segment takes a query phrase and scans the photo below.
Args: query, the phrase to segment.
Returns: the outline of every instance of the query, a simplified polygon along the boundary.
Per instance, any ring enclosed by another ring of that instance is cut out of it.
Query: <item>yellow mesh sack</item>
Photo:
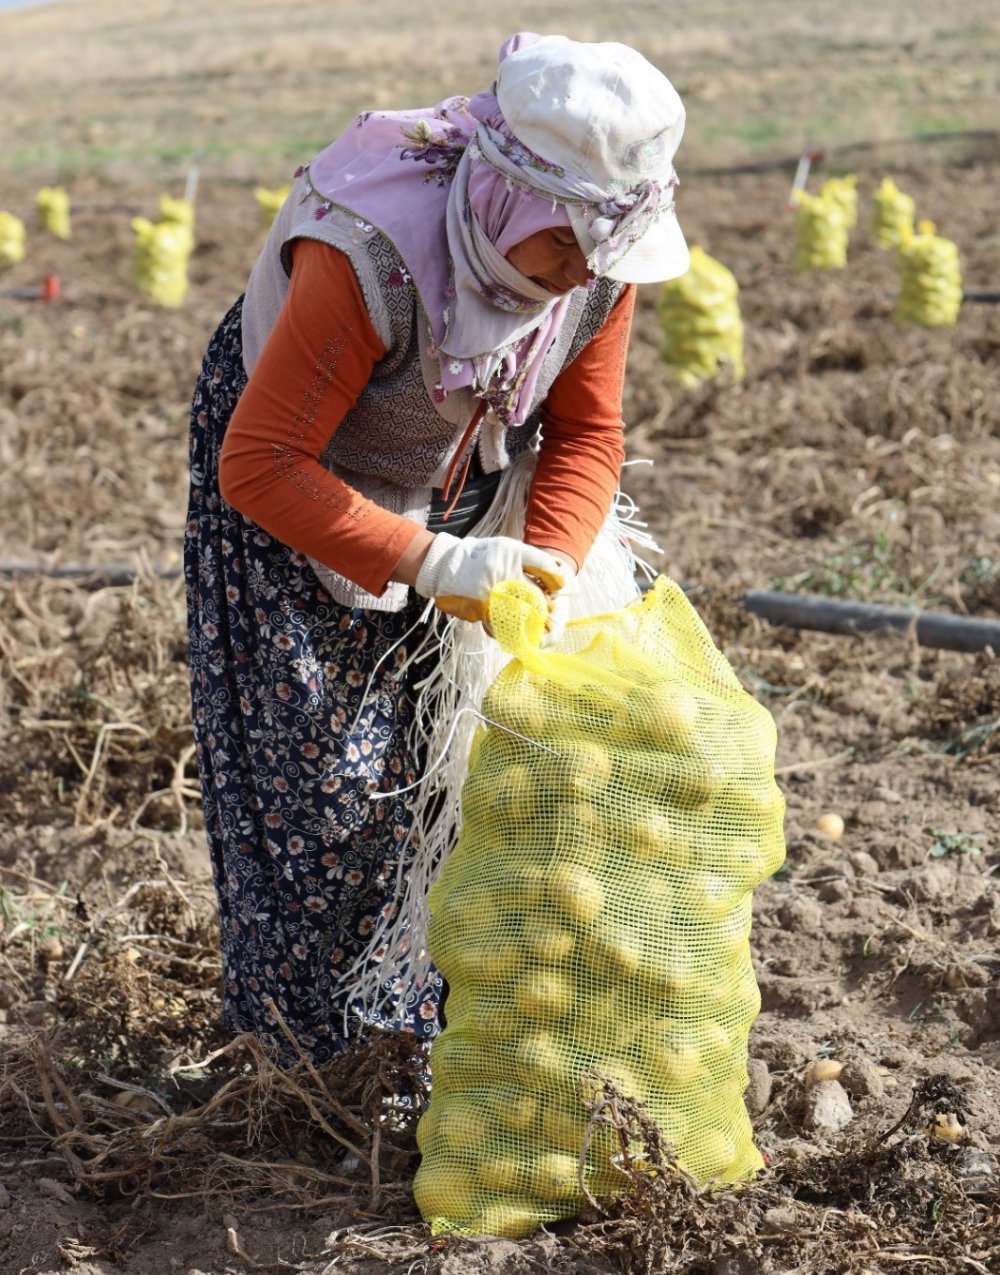
[[[738,300],[738,285],[731,271],[695,244],[690,250],[690,268],[682,277],[662,284],[656,308],[662,330],[661,357],[679,383],[692,387],[725,371],[738,380],[744,376],[743,345],[743,327]]]
[[[429,951],[449,984],[446,1027],[430,1048],[432,1097],[417,1129],[422,1159],[414,1185],[415,1200],[433,1231],[521,1236],[543,1223],[575,1215],[583,1199],[579,1174],[597,1196],[628,1189],[617,1140],[600,1127],[582,1156],[589,1109],[603,1075],[644,1104],[697,1181],[749,1179],[761,1165],[744,1102],[748,1031],[760,1005],[749,945],[752,889],[784,861],[783,798],[774,781],[775,728],[769,713],[746,693],[679,586],[661,576],[641,601],[618,612],[571,623],[558,649],[540,649],[545,603],[529,583],[504,584],[491,596],[490,621],[498,642],[513,655],[485,695],[462,797],[462,834],[430,893]]]
[[[856,226],[858,217],[857,175],[851,174],[829,179],[823,183],[820,189],[820,196],[829,198],[841,208],[847,229],[852,229]]]
[[[5,270],[23,261],[26,254],[26,235],[23,221],[13,214],[0,210],[0,272]]]
[[[885,248],[897,248],[904,238],[912,234],[915,214],[915,202],[912,197],[900,191],[890,177],[884,177],[873,197],[872,212],[872,232],[877,246]]]
[[[841,203],[828,195],[811,195],[803,190],[795,192],[795,205],[796,251],[795,264],[796,270],[833,269],[845,267],[847,262],[848,230],[847,218]]]
[[[285,185],[276,189],[270,189],[262,187],[255,188],[255,193],[261,229],[265,230],[269,229],[290,191],[290,185]]]
[[[183,304],[188,288],[187,266],[194,242],[191,226],[179,220],[165,220],[155,223],[138,216],[131,221],[134,236],[131,271],[133,282],[138,290],[160,304],[169,307],[178,307]]]
[[[160,199],[158,223],[170,222],[187,227],[193,231],[195,216],[193,201],[182,198],[176,198],[163,194]]]
[[[957,321],[963,295],[958,249],[954,243],[937,235],[933,221],[921,221],[916,235],[904,234],[897,256],[900,286],[894,317],[899,321],[930,327],[954,325]]]
[[[70,203],[67,191],[61,187],[42,187],[36,194],[36,207],[40,221],[45,230],[56,237],[67,240],[71,237],[70,216]]]

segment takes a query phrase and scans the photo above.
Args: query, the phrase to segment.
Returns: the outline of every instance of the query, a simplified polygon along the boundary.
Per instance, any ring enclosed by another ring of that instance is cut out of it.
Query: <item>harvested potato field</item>
[[[519,1241],[430,1236],[413,1202],[414,1114],[426,1097],[424,1068],[406,1040],[384,1035],[323,1068],[278,1069],[255,1040],[222,1031],[216,908],[201,818],[189,703],[180,555],[186,505],[187,415],[194,378],[209,334],[242,287],[262,239],[254,187],[277,185],[323,141],[312,113],[296,134],[290,80],[304,75],[314,99],[325,63],[335,67],[334,114],[386,101],[395,81],[426,100],[477,87],[505,30],[488,30],[484,50],[458,4],[423,33],[392,4],[401,35],[303,47],[322,19],[308,8],[298,42],[263,21],[281,6],[250,7],[246,46],[203,38],[199,6],[164,6],[142,64],[110,5],[82,2],[0,13],[0,71],[34,76],[12,114],[12,147],[0,164],[0,206],[28,224],[27,254],[0,281],[0,1275],[217,1275],[266,1269],[322,1275],[676,1272],[680,1275],[1000,1271],[1000,838],[1000,670],[993,647],[961,651],[921,643],[912,628],[848,635],[773,624],[745,606],[748,591],[777,591],[1000,622],[1000,307],[997,303],[999,141],[978,115],[998,26],[989,6],[970,6],[969,28],[936,28],[930,6],[908,7],[907,32],[876,29],[850,4],[835,31],[810,4],[795,23],[748,3],[742,44],[719,14],[683,4],[670,40],[639,6],[628,24],[563,7],[524,14],[522,25],[637,44],[673,76],[689,104],[680,203],[686,236],[734,273],[745,334],[745,377],[681,386],[662,362],[657,288],[641,287],[626,384],[627,466],[622,482],[660,548],[651,566],[682,584],[745,687],[771,711],[778,729],[777,779],[786,799],[787,862],[755,891],[752,948],[763,1005],[750,1033],[748,1108],[766,1169],[744,1189],[695,1192],[639,1106],[614,1094],[603,1114],[647,1145],[629,1194]],[[887,174],[958,249],[966,297],[955,326],[928,328],[896,321],[897,264],[870,231],[873,195]],[[856,173],[859,211],[844,269],[795,270],[795,218],[787,205],[812,70],[821,148],[808,188],[835,174]],[[199,174],[188,296],[178,309],[138,294],[130,276],[133,216],[154,216],[161,193],[181,194],[196,154]],[[35,224],[34,194],[57,176],[71,197],[72,237],[60,241]],[[66,120],[55,105],[67,64],[41,55],[75,34],[82,43],[77,119]],[[262,84],[280,106],[252,145],[245,124]],[[168,114],[162,95],[197,76],[199,91]],[[441,43],[462,22],[457,84]],[[839,89],[853,110],[839,134],[828,121]],[[406,36],[432,48],[417,71],[405,57]],[[171,39],[190,53],[188,70],[170,58]],[[926,119],[932,75],[940,114]],[[407,1097],[386,1122],[383,1098]]]

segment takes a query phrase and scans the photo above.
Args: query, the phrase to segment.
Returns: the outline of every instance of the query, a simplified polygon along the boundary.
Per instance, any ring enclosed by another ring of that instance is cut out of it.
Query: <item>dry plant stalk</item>
[[[131,587],[89,591],[72,582],[33,577],[0,581],[0,685],[4,688],[0,718],[8,756],[17,757],[22,781],[11,791],[7,818],[64,823],[68,805],[76,827],[88,827],[107,819],[133,827],[185,832],[199,801],[184,650],[182,582],[162,580],[149,570],[141,571]]]
[[[0,1112],[17,1104],[27,1111],[36,1144],[40,1136],[63,1158],[71,1180],[92,1194],[146,1194],[157,1198],[204,1197],[272,1208],[307,1209],[325,1207],[333,1199],[364,1202],[365,1181],[337,1170],[345,1147],[374,1169],[372,1179],[407,1197],[414,1149],[412,1135],[419,1109],[414,1106],[402,1126],[398,1119],[398,1093],[377,1089],[381,1079],[405,1079],[402,1087],[419,1093],[421,1060],[414,1042],[379,1034],[366,1044],[354,1046],[321,1070],[311,1066],[279,1067],[255,1035],[241,1035],[204,1062],[222,1077],[218,1088],[202,1105],[175,1112],[157,1094],[135,1085],[113,1087],[130,1101],[120,1103],[99,1093],[98,1076],[74,1085],[42,1035],[25,1035],[6,1051],[0,1078]],[[299,1147],[298,1159],[289,1160],[288,1149]],[[357,1099],[364,1092],[368,1111]]]

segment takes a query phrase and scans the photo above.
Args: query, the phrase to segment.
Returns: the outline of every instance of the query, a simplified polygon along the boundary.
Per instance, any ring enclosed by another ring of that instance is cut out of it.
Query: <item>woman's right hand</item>
[[[504,581],[527,576],[551,596],[564,586],[566,578],[561,565],[552,554],[510,537],[458,537],[442,532],[436,534],[425,555],[414,584],[416,591],[424,597],[433,598],[439,609],[471,622],[487,620],[489,592],[494,586]]]

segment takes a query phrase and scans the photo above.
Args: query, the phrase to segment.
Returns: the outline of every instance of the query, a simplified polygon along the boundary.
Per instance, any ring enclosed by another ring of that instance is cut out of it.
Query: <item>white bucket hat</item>
[[[672,162],[683,134],[686,110],[669,80],[636,50],[618,43],[580,43],[563,36],[546,36],[508,55],[500,64],[494,91],[508,128],[521,144],[550,165],[558,165],[584,194],[566,201],[573,230],[594,272],[623,282],[648,283],[677,278],[689,269],[689,252],[672,203],[677,180]]]

